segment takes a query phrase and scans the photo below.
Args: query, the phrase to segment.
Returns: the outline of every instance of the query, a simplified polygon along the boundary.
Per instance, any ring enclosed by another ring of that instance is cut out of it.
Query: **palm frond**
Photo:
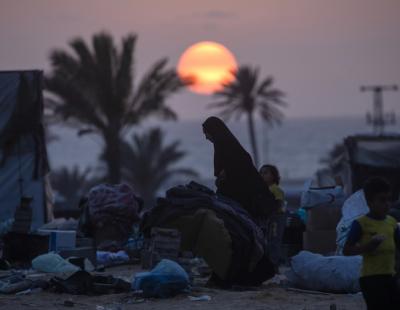
[[[124,123],[135,123],[141,118],[145,117],[151,114],[155,114],[160,116],[165,119],[176,119],[176,113],[164,105],[165,100],[168,96],[182,88],[184,85],[177,75],[174,69],[166,69],[166,67],[168,60],[164,58],[155,63],[151,69],[145,74],[135,92],[135,95],[129,106],[128,111],[125,118]]]
[[[183,174],[195,176],[196,172],[188,168],[176,168],[175,165],[187,154],[180,149],[180,141],[174,141],[166,145],[164,143],[164,134],[162,130],[158,128],[154,128],[140,135],[136,134],[132,136],[132,142],[126,145],[123,152],[124,153],[122,162],[124,178],[133,184],[142,195],[150,196],[154,196],[157,191],[163,184],[176,175]]]
[[[53,187],[67,202],[66,204],[71,207],[77,207],[77,203],[79,200],[93,184],[94,180],[89,177],[91,169],[87,168],[82,171],[76,166],[71,169],[63,167],[55,171],[50,174],[50,181]]]
[[[76,54],[79,58],[81,64],[81,68],[93,68],[94,64],[94,60],[90,50],[83,39],[81,38],[76,38],[71,41],[70,44]]]
[[[269,89],[272,85],[274,81],[274,80],[272,76],[268,76],[270,77],[265,78],[258,87],[257,94],[261,95],[265,93],[265,91]]]
[[[118,62],[115,83],[116,95],[122,100],[129,97],[131,93],[133,85],[132,76],[133,57],[136,40],[137,39],[136,35],[131,34],[124,38],[122,45],[122,50],[117,59]]]
[[[91,125],[92,124],[103,131],[106,127],[106,125],[94,107],[92,102],[90,100],[90,96],[85,93],[74,81],[67,81],[60,76],[57,75],[49,78],[45,78],[45,85],[47,90],[57,95],[60,100],[52,100],[52,105],[55,114],[59,114],[66,120],[72,117],[85,124]],[[68,101],[68,105],[64,103]]]
[[[235,79],[230,83],[223,84],[224,88],[213,95],[217,100],[209,105],[209,107],[218,109],[221,117],[227,120],[234,117],[238,120],[244,115],[248,115],[250,141],[254,158],[256,162],[258,158],[257,141],[254,128],[254,113],[259,113],[263,120],[271,125],[280,124],[283,118],[283,112],[278,108],[286,107],[287,103],[282,99],[286,96],[282,91],[273,87],[274,80],[271,75],[259,82],[260,69],[256,67],[246,66],[240,66],[234,74]]]

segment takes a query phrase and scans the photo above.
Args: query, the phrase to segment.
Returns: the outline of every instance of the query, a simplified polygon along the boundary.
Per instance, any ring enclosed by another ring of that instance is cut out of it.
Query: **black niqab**
[[[223,169],[226,172],[227,167],[234,168],[234,165],[238,163],[247,165],[252,164],[252,159],[248,153],[240,144],[236,138],[222,120],[214,116],[208,118],[203,124],[203,130],[209,134],[212,138],[212,142],[214,145],[214,176],[218,177]]]

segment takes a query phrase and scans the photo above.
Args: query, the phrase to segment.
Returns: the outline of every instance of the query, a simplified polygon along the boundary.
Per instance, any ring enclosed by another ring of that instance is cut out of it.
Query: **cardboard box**
[[[50,230],[38,230],[39,233],[45,235],[49,235],[49,251],[53,251],[58,252],[62,250],[70,250],[75,248],[76,246],[76,231],[72,231]]]
[[[318,231],[307,231],[303,233],[303,249],[311,252],[325,255],[334,253],[336,250],[336,230],[320,230]]]
[[[306,230],[308,231],[331,230],[335,230],[337,225],[341,218],[341,208],[332,206],[319,206],[309,209],[307,212],[307,217]]]
[[[165,258],[176,261],[178,258],[180,250],[181,236],[179,231],[174,229],[168,229],[154,227],[151,231],[151,239],[144,242],[147,244],[141,254],[141,263],[143,269],[150,269],[154,267],[160,260]]]

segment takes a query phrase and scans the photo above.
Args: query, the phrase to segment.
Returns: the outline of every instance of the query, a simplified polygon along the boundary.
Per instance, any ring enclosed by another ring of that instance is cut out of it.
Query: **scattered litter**
[[[298,292],[296,293],[307,294],[324,295],[332,295],[332,293],[323,292],[319,291],[308,290],[293,288],[286,288],[287,291]]]
[[[31,288],[32,282],[31,280],[26,279],[24,275],[18,274],[15,274],[4,277],[3,276],[0,280],[0,293],[7,294],[12,294],[20,292],[28,289]]]
[[[98,305],[96,306],[96,310],[121,310],[123,309],[120,305],[114,306],[116,307],[110,306],[111,307],[106,306],[102,306]]]
[[[210,301],[211,299],[212,298],[208,295],[204,295],[200,296],[188,296],[189,300],[192,301]]]
[[[131,295],[127,296],[125,296],[119,301],[123,304],[134,304],[141,303],[145,302],[145,298],[143,298],[143,291],[134,291]]]
[[[208,288],[209,287],[197,286],[192,286],[191,288],[191,292],[202,293],[216,293],[218,292],[214,289]]]
[[[129,292],[131,289],[131,284],[121,279],[110,276],[92,275],[85,271],[78,271],[73,274],[69,276],[65,276],[61,275],[58,277],[53,277],[50,282],[52,287],[54,291],[61,293],[65,293],[77,295],[100,295],[120,293],[125,292]]]
[[[57,254],[53,253],[48,253],[39,256],[32,260],[32,268],[38,271],[49,273],[54,273],[75,272],[80,268],[70,263]]]
[[[23,291],[17,292],[16,295],[28,295],[42,292],[43,290],[42,288],[38,287],[36,288],[30,288]]]
[[[145,299],[143,298],[139,298],[133,297],[135,298],[132,298],[126,301],[125,303],[128,304],[136,304],[145,302]]]
[[[101,265],[108,266],[117,265],[123,263],[129,262],[130,259],[128,255],[125,251],[121,250],[115,253],[106,251],[97,251],[97,263]]]
[[[165,298],[174,296],[185,290],[189,287],[189,277],[185,270],[177,263],[167,259],[164,259],[159,262],[154,269],[149,272],[144,272],[136,274],[132,286],[133,290],[143,290],[143,297],[158,297]]]
[[[285,284],[288,281],[286,276],[282,274],[276,274],[273,278],[266,281],[262,284],[269,286],[267,285],[277,285],[277,286]]]

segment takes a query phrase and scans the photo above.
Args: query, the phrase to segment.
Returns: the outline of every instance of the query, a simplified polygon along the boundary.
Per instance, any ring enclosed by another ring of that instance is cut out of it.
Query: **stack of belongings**
[[[123,246],[127,241],[132,231],[133,224],[139,221],[140,199],[127,184],[101,184],[92,188],[89,192],[83,207],[83,211],[80,219],[79,228],[82,233],[88,237],[94,237],[97,249],[107,251],[116,251],[123,248]]]
[[[342,186],[314,188],[310,187],[311,182],[308,183],[306,183],[306,189],[303,191],[301,199],[301,207],[307,210],[306,230],[303,234],[303,249],[311,252],[326,255],[336,253],[336,228],[341,216],[341,209],[344,199],[344,194]]]
[[[178,260],[180,250],[181,236],[178,230],[174,229],[166,229],[154,227],[151,230],[151,239],[146,241],[147,245],[146,248],[142,252],[142,269],[152,269],[158,263],[163,259],[169,259],[174,261]]]
[[[218,195],[208,188],[194,182],[187,185],[174,187],[168,190],[165,198],[160,198],[155,207],[144,214],[141,224],[141,230],[144,234],[145,238],[149,238],[153,227],[160,227],[179,230],[181,237],[181,251],[191,251],[195,256],[202,257],[213,271],[214,279],[218,279],[220,285],[225,286],[237,285],[248,286],[259,285],[274,275],[274,268],[266,253],[263,233],[250,216],[240,205],[233,201]]]

